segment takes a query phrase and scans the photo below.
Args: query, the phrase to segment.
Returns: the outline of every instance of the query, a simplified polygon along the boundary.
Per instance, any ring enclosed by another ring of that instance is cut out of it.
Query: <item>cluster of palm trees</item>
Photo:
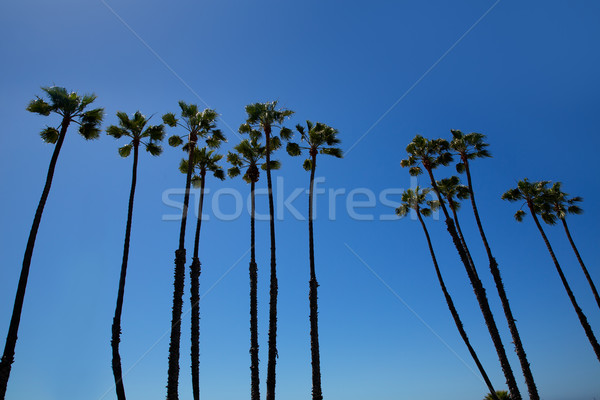
[[[198,106],[179,101],[179,117],[174,113],[164,114],[160,125],[149,125],[149,119],[137,110],[132,117],[123,112],[117,112],[118,125],[110,125],[105,132],[116,139],[127,138],[130,142],[117,149],[121,157],[128,157],[133,150],[132,178],[128,206],[124,245],[115,312],[111,331],[112,366],[118,400],[126,400],[119,349],[122,316],[140,145],[154,157],[162,153],[161,143],[165,136],[165,125],[182,131],[168,138],[169,145],[175,147],[182,146],[185,156],[178,169],[187,176],[178,245],[175,256],[173,302],[168,362],[167,399],[176,400],[178,396],[180,343],[186,259],[185,236],[191,186],[200,188],[200,199],[190,271],[191,337],[191,373],[194,399],[199,400],[199,279],[201,271],[199,244],[206,176],[210,172],[216,179],[225,180],[225,169],[219,164],[224,155],[215,152],[227,138],[217,127],[218,113],[211,109],[200,110]],[[232,165],[226,172],[232,178],[241,174],[251,187],[251,201],[250,313],[251,399],[260,400],[259,379],[258,337],[257,264],[255,254],[255,186],[259,179],[259,169],[266,170],[270,219],[270,241],[271,253],[267,380],[266,385],[267,399],[275,400],[277,349],[276,345],[277,323],[277,280],[274,212],[271,171],[279,168],[280,162],[271,158],[274,152],[282,147],[282,139],[287,141],[286,151],[292,156],[299,156],[305,149],[309,154],[302,167],[310,172],[309,191],[309,253],[310,279],[309,283],[310,333],[313,383],[312,396],[314,400],[322,400],[318,327],[317,283],[314,257],[313,220],[314,180],[318,153],[342,158],[337,130],[323,123],[306,121],[306,128],[300,125],[296,127],[300,142],[292,141],[294,132],[282,125],[294,111],[278,108],[277,101],[246,105],[247,120],[239,128],[239,133],[248,135],[250,139],[244,139],[227,154],[227,161]],[[35,216],[26,249],[5,347],[0,364],[0,400],[4,399],[14,357],[18,330],[36,236],[50,189],[60,150],[71,122],[79,125],[79,133],[87,139],[99,138],[104,112],[102,108],[88,109],[96,95],[79,95],[60,87],[42,88],[48,99],[38,97],[28,105],[26,110],[46,116],[54,113],[62,117],[58,127],[46,127],[40,134],[45,142],[55,144],[44,189]]]
[[[427,174],[431,188],[420,188],[408,189],[402,194],[401,205],[395,211],[400,217],[414,211],[424,231],[437,277],[446,302],[460,335],[468,349],[490,391],[486,398],[497,400],[508,397],[512,400],[522,399],[493,314],[490,308],[486,293],[460,225],[458,215],[461,200],[470,200],[477,227],[487,255],[489,267],[496,287],[531,400],[540,400],[537,389],[501,276],[499,267],[486,237],[477,206],[471,174],[471,161],[491,156],[484,135],[479,133],[464,133],[458,130],[451,130],[451,139],[428,139],[418,135],[406,147],[408,157],[401,162],[401,167],[407,167],[412,176]],[[456,308],[444,282],[429,233],[423,218],[431,215],[433,210],[441,210],[448,231],[459,255],[478,302],[501,365],[509,391],[505,392],[495,390],[468,337]],[[600,303],[597,290],[571,236],[566,221],[567,214],[579,214],[583,210],[577,205],[582,199],[578,197],[569,198],[561,189],[559,181],[550,187],[548,181],[531,182],[526,179],[518,182],[517,188],[508,191],[502,195],[503,200],[522,201],[528,207],[550,253],[565,289],[596,355],[600,359],[598,343],[584,313],[578,305],[539,221],[537,214],[547,223],[553,225],[560,220],[600,308]],[[462,185],[456,175],[436,181],[434,174],[438,167],[450,165],[455,161],[456,172],[466,174],[467,185]],[[518,221],[522,221],[525,211],[519,210],[515,216]],[[429,193],[436,194],[428,201]]]

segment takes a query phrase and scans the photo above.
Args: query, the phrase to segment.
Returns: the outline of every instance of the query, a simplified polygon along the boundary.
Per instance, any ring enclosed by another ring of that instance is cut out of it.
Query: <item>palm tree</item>
[[[287,144],[287,152],[293,156],[299,156],[303,150],[308,150],[309,156],[304,162],[303,166],[305,170],[310,171],[309,202],[308,218],[309,230],[309,247],[310,273],[309,288],[311,353],[312,375],[312,400],[323,400],[321,383],[320,358],[318,331],[318,298],[317,291],[319,285],[316,278],[314,254],[313,219],[313,206],[314,180],[318,153],[335,156],[341,159],[343,150],[335,146],[341,142],[337,137],[338,130],[318,122],[314,124],[310,121],[306,121],[307,129],[300,125],[295,126],[301,137],[301,142],[305,142],[305,145],[291,142]]]
[[[167,395],[167,400],[178,400],[178,395],[179,362],[181,329],[180,325],[182,313],[186,255],[185,242],[185,232],[192,174],[191,167],[187,173],[178,248],[175,252],[175,262],[174,285],[173,303],[169,352]],[[183,144],[183,150],[187,153],[190,165],[199,138],[206,138],[206,142],[209,147],[216,147],[224,138],[220,130],[216,129],[216,121],[218,114],[213,109],[206,109],[200,112],[197,106],[180,101],[179,105],[181,109],[181,120],[177,119],[173,113],[168,113],[163,116],[163,122],[171,127],[179,126],[188,132],[182,136],[173,135],[168,139],[169,145],[176,147]],[[183,142],[187,136],[187,142]]]
[[[196,187],[200,186],[200,198],[198,211],[193,254],[192,263],[190,267],[191,313],[191,367],[193,391],[194,400],[199,400],[200,395],[199,386],[199,303],[200,299],[199,292],[199,279],[201,271],[201,265],[198,254],[199,250],[199,242],[202,217],[206,173],[211,171],[216,179],[225,180],[224,170],[217,163],[224,157],[219,154],[215,154],[213,150],[204,147],[200,149],[195,148],[192,155],[190,164],[188,160],[182,159],[180,166],[180,171],[186,175],[191,167],[192,171],[198,170],[198,174],[191,177],[191,183]]]
[[[485,396],[483,400],[494,400],[492,399],[501,400],[512,400],[512,398],[509,393],[508,391],[496,391],[495,393],[493,392],[489,393]]]
[[[447,289],[440,271],[438,264],[428,231],[422,217],[426,217],[431,215],[431,207],[436,208],[440,205],[438,201],[426,201],[426,196],[432,189],[420,189],[418,185],[415,190],[409,189],[404,192],[401,199],[402,205],[396,209],[396,214],[402,217],[408,214],[413,209],[417,217],[420,222],[426,237],[431,256],[439,283],[450,311],[460,335],[467,347],[483,378],[491,393],[495,393],[495,390],[475,351],[470,343],[459,315],[455,307],[452,299]],[[496,400],[500,400],[492,395],[491,399]],[[426,202],[429,207],[423,207]]]
[[[270,230],[271,250],[269,324],[267,377],[266,385],[267,389],[266,400],[275,400],[276,370],[276,360],[278,356],[276,343],[277,329],[277,304],[278,286],[276,270],[276,256],[274,210],[274,205],[272,189],[271,168],[270,156],[274,148],[280,146],[280,138],[272,133],[272,128],[281,127],[279,135],[284,139],[289,139],[292,134],[291,130],[281,126],[285,119],[293,114],[293,111],[285,109],[277,109],[277,101],[262,103],[256,103],[245,106],[248,119],[239,129],[240,133],[262,132],[265,136],[265,153],[270,221]]]
[[[568,198],[568,194],[561,191],[561,182],[556,182],[547,190],[546,195],[547,205],[544,211],[541,215],[545,222],[552,225],[556,224],[556,219],[562,220],[561,221],[570,244],[573,249],[593,293],[597,304],[600,308],[600,297],[597,290],[574,242],[567,224],[566,219],[566,214],[580,214],[584,211],[576,204],[584,200],[578,196],[572,198]]]
[[[7,337],[3,354],[0,363],[0,399],[4,399],[14,357],[18,331],[30,267],[36,238],[43,212],[49,193],[58,157],[68,129],[71,123],[79,124],[79,132],[86,140],[98,138],[100,133],[99,127],[102,121],[104,110],[100,108],[85,110],[97,97],[93,94],[80,96],[75,92],[68,92],[65,88],[55,86],[42,88],[48,97],[48,102],[39,97],[29,103],[27,110],[47,117],[52,113],[60,115],[60,123],[58,127],[47,126],[40,134],[44,142],[55,144],[55,148],[50,163],[44,188],[34,217],[25,252]]]
[[[235,152],[228,152],[227,161],[233,166],[228,169],[228,175],[232,178],[241,174],[241,169],[246,169],[242,179],[251,184],[251,213],[250,217],[251,251],[251,255],[249,267],[250,285],[250,321],[251,343],[250,349],[251,367],[251,400],[260,400],[259,356],[258,329],[257,273],[258,271],[255,254],[255,185],[258,181],[260,176],[259,167],[266,171],[266,164],[260,161],[265,157],[266,152],[266,148],[258,142],[258,135],[251,133],[252,140],[242,140],[239,144],[234,147]],[[271,160],[271,169],[279,169],[279,164],[276,160]]]
[[[497,289],[515,348],[527,386],[529,395],[531,400],[538,400],[540,399],[530,367],[515,321],[501,276],[497,261],[493,255],[483,228],[476,203],[475,198],[472,181],[469,161],[478,158],[483,158],[492,157],[487,149],[488,145],[485,141],[485,135],[478,133],[463,134],[460,130],[451,130],[453,137],[449,147],[460,157],[460,161],[456,166],[457,172],[461,173],[465,172],[467,177],[468,186],[467,187],[473,211],[481,238],[487,253],[489,263],[489,267]]]
[[[141,143],[152,156],[159,156],[163,149],[157,144],[164,138],[164,125],[146,126],[149,120],[141,112],[137,111],[131,120],[125,112],[116,112],[119,120],[119,126],[112,125],[107,128],[107,134],[117,139],[126,136],[132,141],[118,149],[121,157],[128,157],[133,149],[133,162],[132,179],[128,207],[124,246],[115,313],[113,320],[111,344],[112,350],[112,366],[118,400],[126,400],[124,388],[119,348],[121,329],[121,321],[130,241],[133,207],[136,185],[139,148]]]
[[[449,151],[449,143],[442,139],[428,140],[418,134],[406,148],[409,157],[401,162],[401,166],[408,167],[411,175],[416,176],[421,174],[423,169],[427,170],[433,189],[436,194],[445,217],[447,229],[451,236],[469,278],[497,353],[509,389],[515,400],[521,400],[521,396],[509,362],[483,286],[475,270],[475,265],[471,263],[467,254],[467,249],[463,245],[458,234],[453,220],[450,216],[433,174],[433,170],[441,165],[448,165],[453,158]]]
[[[537,215],[543,213],[548,200],[545,198],[547,190],[548,181],[529,182],[530,181],[526,178],[518,182],[517,187],[507,191],[502,195],[502,199],[512,202],[519,201],[523,201],[528,208],[550,254],[563,285],[573,306],[583,328],[599,361],[600,361],[600,346],[585,315],[579,306],[569,285],[547,237],[544,232]],[[521,222],[526,214],[525,210],[519,209],[515,214],[515,220]]]

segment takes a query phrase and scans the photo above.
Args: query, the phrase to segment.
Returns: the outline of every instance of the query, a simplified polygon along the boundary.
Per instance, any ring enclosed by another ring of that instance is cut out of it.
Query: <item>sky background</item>
[[[0,6],[1,116],[0,155],[0,334],[5,338],[28,234],[45,178],[53,146],[42,143],[37,132],[59,120],[27,113],[25,106],[46,86],[55,84],[80,93],[94,92],[106,112],[104,127],[116,123],[115,111],[132,113],[139,109],[158,123],[163,112],[177,112],[179,99],[217,109],[228,140],[221,152],[229,151],[239,140],[234,132],[245,119],[245,104],[274,100],[297,113],[286,124],[289,128],[310,118],[338,128],[346,155],[343,160],[320,158],[317,176],[327,178],[319,187],[341,191],[332,202],[328,193],[317,196],[316,244],[323,388],[325,399],[479,400],[488,392],[455,328],[436,280],[423,233],[416,220],[390,218],[401,190],[415,184],[400,165],[407,143],[418,133],[430,138],[450,137],[450,129],[486,133],[493,158],[472,163],[474,184],[485,229],[499,265],[538,388],[543,400],[589,400],[600,398],[600,368],[531,218],[518,225],[512,217],[519,205],[500,201],[500,195],[524,177],[562,181],[565,192],[584,197],[585,214],[568,219],[576,243],[595,281],[600,283],[598,209],[592,206],[600,193],[596,157],[599,146],[600,64],[600,3],[593,1],[344,1],[176,1],[4,1]],[[110,334],[120,268],[132,159],[120,159],[116,149],[126,143],[105,136],[88,143],[71,128],[61,153],[36,244],[7,399],[115,399],[111,367]],[[180,222],[164,219],[178,210],[163,201],[165,195],[183,188],[185,178],[177,169],[183,151],[167,147],[159,159],[141,154],[124,309],[121,351],[127,396],[131,399],[165,398],[175,250]],[[249,397],[249,216],[245,210],[236,218],[217,219],[215,214],[235,215],[236,201],[232,195],[213,196],[218,190],[238,192],[245,200],[250,188],[239,178],[222,182],[207,179],[206,220],[201,237],[201,392],[204,399],[227,400]],[[277,397],[288,400],[307,399],[311,391],[309,326],[307,222],[282,207],[283,199],[309,183],[300,158],[290,158],[282,150],[278,189],[281,193],[276,229],[279,285]],[[471,339],[497,389],[505,389],[503,374],[465,273],[441,220],[427,220],[443,273]],[[466,204],[459,216],[523,395],[526,389],[470,209]],[[546,229],[578,300],[599,337],[600,313],[561,227]],[[261,392],[265,393],[268,315],[268,221],[257,223]],[[180,398],[191,399],[188,313],[182,327]],[[349,195],[355,189],[374,193],[375,203],[348,213],[347,200],[368,200],[368,195]],[[306,217],[308,197],[303,192],[291,204]],[[258,198],[258,213],[267,213],[266,195]],[[187,247],[191,253],[194,224],[189,223]],[[435,172],[439,178],[455,173],[450,166]],[[184,313],[190,308],[187,275]],[[258,187],[267,185],[264,173]]]

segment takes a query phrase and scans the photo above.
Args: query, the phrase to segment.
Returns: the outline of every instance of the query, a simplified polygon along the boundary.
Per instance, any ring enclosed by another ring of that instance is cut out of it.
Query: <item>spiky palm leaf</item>
[[[153,156],[159,156],[162,152],[162,148],[159,144],[163,139],[165,134],[164,125],[154,125],[146,126],[151,117],[147,118],[139,111],[136,111],[131,119],[125,112],[118,111],[116,114],[119,120],[119,126],[111,125],[106,130],[108,135],[118,139],[124,136],[131,139],[129,143],[119,148],[119,154],[123,157],[128,157],[133,147],[138,146],[142,144],[146,150]]]

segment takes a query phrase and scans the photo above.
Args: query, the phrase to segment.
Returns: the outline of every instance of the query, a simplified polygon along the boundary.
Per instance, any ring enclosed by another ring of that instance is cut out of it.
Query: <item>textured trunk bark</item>
[[[594,295],[597,304],[600,309],[600,297],[593,281],[582,259],[574,242],[572,238],[565,219],[561,219],[561,220],[567,236],[570,243],[575,253],[581,267],[584,273],[592,291]]]
[[[588,339],[599,361],[600,361],[600,346],[596,338],[590,325],[589,324],[585,315],[579,306],[559,264],[552,248],[535,213],[531,201],[528,200],[528,206],[538,229],[550,254],[563,285],[573,306]]]
[[[119,352],[119,348],[121,329],[121,320],[124,296],[130,241],[133,208],[137,177],[137,169],[139,150],[139,143],[134,143],[134,153],[132,173],[132,179],[128,207],[128,214],[127,219],[124,246],[120,275],[117,300],[114,318],[113,320],[111,344],[112,350],[112,366],[115,383],[115,387],[118,400],[126,400],[122,374],[121,360]]]
[[[0,361],[0,399],[4,400],[12,364],[14,360],[15,349],[18,335],[18,331],[32,257],[36,238],[45,205],[49,194],[58,157],[66,135],[67,129],[70,123],[70,119],[66,116],[62,121],[58,139],[50,162],[45,184],[34,218],[30,232],[25,252],[14,304],[5,345],[2,357]]]
[[[476,267],[470,263],[468,257],[455,228],[454,222],[450,216],[444,203],[431,169],[427,168],[432,186],[438,198],[446,220],[447,229],[451,236],[454,244],[464,265],[472,286],[496,351],[505,377],[508,388],[513,400],[521,400],[522,398],[509,362],[490,307],[487,298],[485,290],[480,280],[473,271]]]
[[[481,237],[488,257],[490,270],[494,279],[495,285],[500,298],[504,313],[520,364],[527,387],[530,400],[540,400],[539,394],[530,367],[512,312],[496,260],[493,256],[485,234],[482,225],[476,204],[472,183],[468,159],[464,156],[463,161],[468,182],[468,187],[470,194],[471,203],[478,228]]]
[[[268,355],[267,378],[266,385],[267,389],[266,400],[275,400],[276,372],[276,365],[278,354],[276,343],[277,338],[277,308],[278,286],[276,268],[276,253],[275,234],[274,207],[272,185],[270,163],[270,138],[271,130],[270,126],[264,126],[266,145],[266,161],[267,165],[266,172],[267,176],[268,194],[270,221],[270,242],[271,246],[270,250],[271,256],[270,267],[270,294],[269,317],[268,348]]]
[[[251,187],[251,257],[249,269],[250,281],[250,320],[251,342],[250,352],[251,360],[251,400],[260,400],[259,356],[258,329],[257,282],[257,265],[255,259],[255,181],[251,180]]]
[[[320,356],[318,330],[318,282],[316,276],[314,254],[313,208],[314,181],[316,165],[316,152],[311,150],[311,154],[312,162],[310,178],[309,201],[308,219],[309,229],[309,247],[310,269],[309,294],[310,312],[310,327],[311,349],[312,379],[312,400],[323,400],[321,383]]]
[[[468,349],[489,390],[491,395],[494,400],[499,400],[495,390],[475,351],[471,345],[461,320],[450,295],[443,280],[437,261],[431,241],[428,231],[419,210],[416,210],[418,218],[421,224],[427,240],[428,245],[439,283],[450,311],[460,335]]]
[[[193,257],[190,269],[190,277],[191,281],[190,288],[191,293],[190,297],[191,305],[191,368],[193,395],[194,400],[199,400],[200,396],[199,379],[199,323],[200,319],[199,312],[199,304],[200,300],[199,289],[199,279],[201,272],[201,264],[199,260],[199,241],[201,228],[203,205],[205,186],[205,180],[206,172],[203,168],[201,171],[201,183],[200,198],[195,236]]]
[[[181,321],[184,289],[186,253],[185,244],[185,231],[189,201],[189,197],[191,182],[191,175],[192,169],[189,167],[186,179],[186,185],[179,240],[179,246],[175,253],[174,288],[170,339],[168,363],[167,400],[178,400],[179,357],[180,353]],[[192,166],[192,155],[195,146],[191,145],[188,151],[188,165]]]

